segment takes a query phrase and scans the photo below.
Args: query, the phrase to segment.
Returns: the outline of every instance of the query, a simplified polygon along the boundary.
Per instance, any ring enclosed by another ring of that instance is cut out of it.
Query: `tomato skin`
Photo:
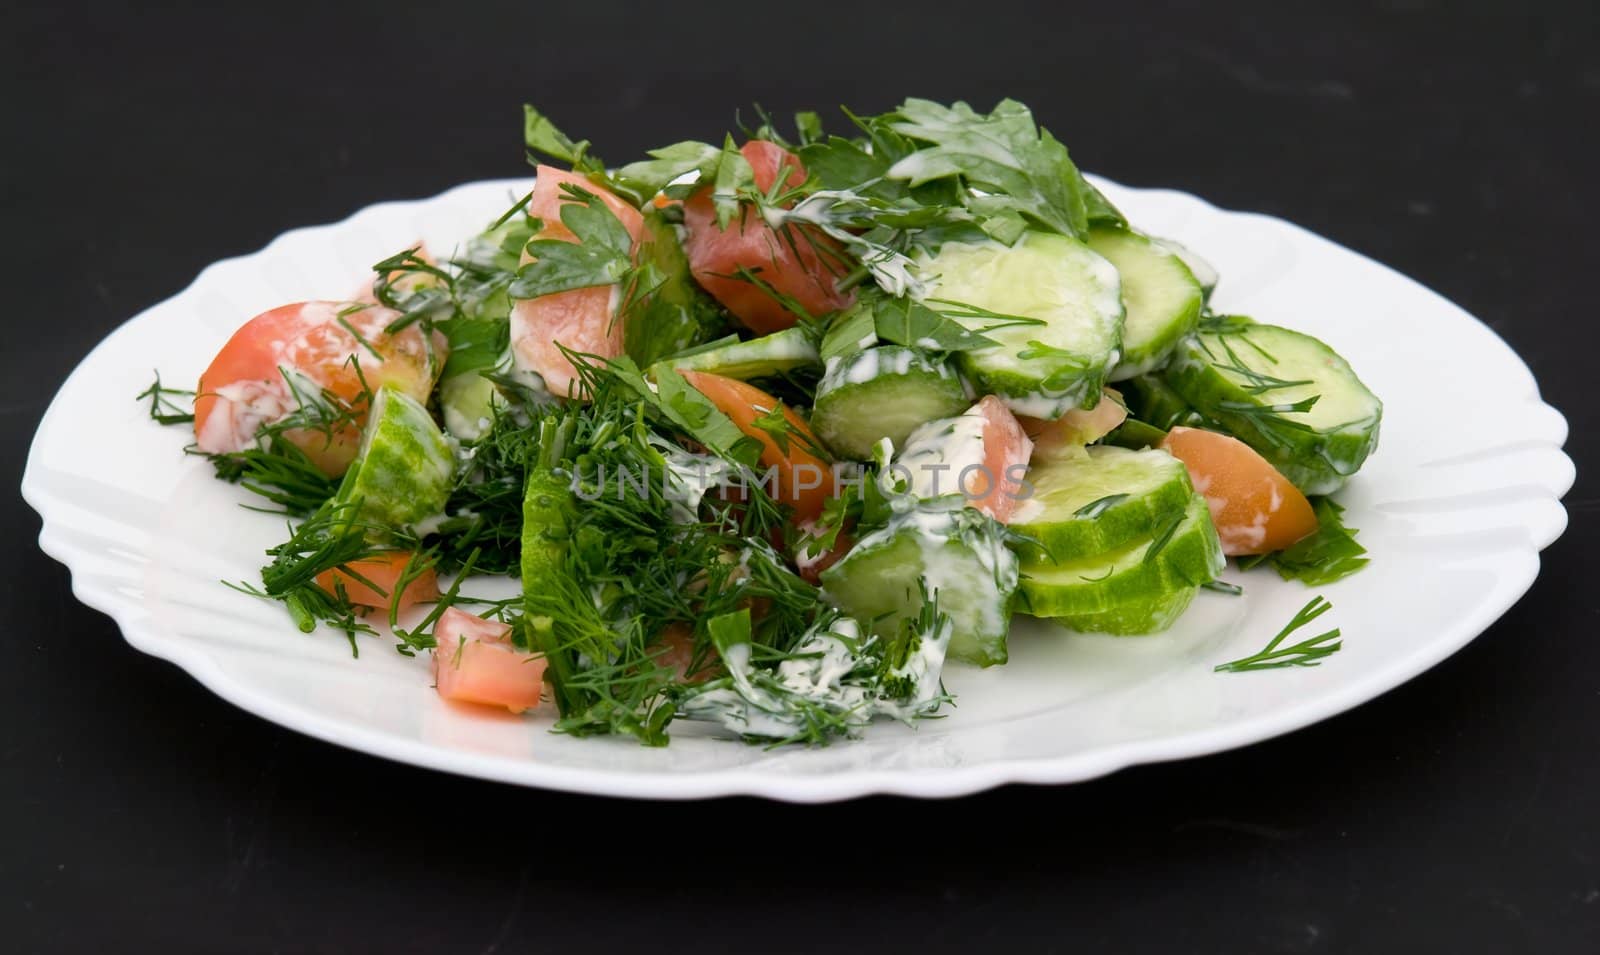
[[[1206,498],[1225,554],[1235,556],[1262,554],[1284,549],[1317,530],[1318,521],[1308,500],[1288,479],[1249,446],[1230,436],[1200,429],[1175,426],[1161,446],[1185,464],[1196,490]]]
[[[356,407],[357,421],[331,434],[310,431],[287,432],[284,437],[302,449],[324,471],[334,477],[344,472],[355,457],[365,410],[360,401],[366,385],[374,391],[386,385],[426,402],[449,347],[441,334],[426,335],[418,324],[391,335],[385,330],[400,314],[380,306],[338,302],[314,301],[281,306],[256,316],[235,332],[200,378],[195,405],[195,431],[198,448],[209,454],[238,452],[253,447],[261,429],[276,423],[297,409],[298,403],[284,376],[285,369],[302,375],[313,388],[325,390]]]
[[[623,353],[623,327],[614,314],[618,291],[614,285],[574,289],[516,302],[511,315],[511,337],[513,352],[519,366],[539,374],[553,395],[581,399],[577,371],[562,349],[613,359]],[[578,174],[548,166],[538,166],[536,184],[527,207],[528,214],[539,218],[543,224],[536,238],[573,242],[577,239],[561,220],[560,209],[568,200],[561,186],[568,183],[596,195],[623,225],[637,246],[644,227],[641,213],[620,198]],[[524,263],[532,258],[524,254]]]
[[[513,646],[510,625],[475,616],[452,607],[444,611],[434,629],[437,646],[433,654],[433,669],[437,693],[446,700],[505,708],[518,714],[539,706],[543,690],[544,660]]]
[[[705,372],[679,370],[686,381],[704,395],[744,433],[762,444],[760,463],[764,468],[777,468],[773,498],[794,507],[797,519],[815,520],[821,513],[831,491],[832,472],[828,464],[807,448],[820,446],[807,424],[791,409],[784,407],[783,414],[791,432],[786,453],[772,435],[755,425],[755,420],[780,404],[776,398],[744,382]]]
[[[330,593],[337,593],[338,585],[342,586],[351,604],[366,611],[387,613],[393,602],[396,612],[403,612],[413,606],[437,600],[440,594],[436,572],[432,568],[426,569],[395,598],[394,589],[414,556],[407,552],[391,552],[353,562],[340,568],[325,571],[316,577],[317,584]],[[356,575],[375,584],[379,591],[358,579]]]
[[[789,227],[789,235],[780,235],[746,207],[725,231],[718,224],[708,185],[684,200],[685,249],[694,276],[701,286],[749,328],[761,335],[791,327],[800,319],[761,288],[736,275],[742,265],[779,292],[792,298],[814,318],[846,308],[855,300],[854,292],[840,292],[834,287],[847,271],[837,257],[842,253],[837,242],[810,227]],[[769,191],[780,173],[787,169],[785,184],[794,187],[804,182],[807,176],[798,158],[774,143],[753,140],[741,147],[741,153],[751,165],[757,189]]]

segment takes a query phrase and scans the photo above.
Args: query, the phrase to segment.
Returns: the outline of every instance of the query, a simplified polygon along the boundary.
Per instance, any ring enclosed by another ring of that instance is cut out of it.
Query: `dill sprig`
[[[1306,604],[1291,620],[1263,649],[1252,655],[1214,667],[1214,672],[1244,672],[1296,666],[1316,666],[1342,646],[1340,629],[1336,628],[1291,645],[1284,646],[1284,641],[1297,631],[1307,626],[1332,608],[1331,604],[1319,595]]]
[[[167,388],[163,384],[159,371],[156,371],[153,383],[134,399],[150,401],[149,415],[152,420],[163,426],[173,426],[193,423],[195,419],[193,404],[196,395],[194,391]]]

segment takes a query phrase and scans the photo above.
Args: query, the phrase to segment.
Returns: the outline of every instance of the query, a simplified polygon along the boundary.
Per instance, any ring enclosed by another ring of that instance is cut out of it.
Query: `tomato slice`
[[[1309,501],[1288,479],[1249,446],[1230,436],[1200,429],[1174,427],[1161,446],[1185,464],[1196,490],[1206,498],[1224,553],[1231,556],[1269,553],[1288,547],[1316,530],[1319,524]]]
[[[437,600],[440,594],[436,572],[430,568],[424,571],[395,597],[394,592],[414,556],[408,552],[392,552],[353,562],[340,568],[325,571],[317,576],[316,583],[330,593],[337,593],[338,587],[342,586],[351,604],[368,611],[388,613],[392,603],[396,612],[403,612],[413,606]]]
[[[800,319],[761,287],[738,276],[742,266],[777,291],[795,301],[814,318],[848,307],[854,300],[854,292],[839,293],[835,285],[846,273],[838,243],[810,227],[789,227],[780,235],[746,207],[727,229],[719,228],[708,185],[684,200],[685,248],[694,278],[717,300],[748,327],[762,335],[793,326]],[[757,188],[767,192],[782,172],[787,186],[799,186],[807,176],[797,156],[767,141],[750,141],[740,151],[752,167]]]
[[[773,498],[794,507],[796,516],[805,521],[819,517],[830,494],[831,469],[827,463],[807,449],[820,446],[806,422],[786,406],[781,410],[790,432],[786,451],[772,435],[755,424],[755,420],[781,405],[776,398],[745,382],[705,372],[680,370],[680,374],[738,426],[741,432],[762,444],[760,463],[765,468],[776,469]]]
[[[510,625],[475,616],[452,607],[444,611],[433,630],[437,645],[433,655],[433,668],[437,692],[443,699],[505,708],[515,714],[538,707],[541,699],[546,660],[513,646]]]
[[[301,392],[324,390],[357,407],[356,420],[332,433],[302,430],[284,434],[326,472],[335,477],[347,469],[357,452],[364,413],[364,388],[393,387],[425,403],[449,348],[442,334],[427,335],[415,324],[393,335],[385,331],[400,313],[374,305],[318,301],[281,306],[252,318],[231,337],[201,377],[195,407],[195,432],[199,450],[215,454],[241,451],[253,446],[261,429],[280,422],[299,408],[296,392],[285,379],[285,372],[304,380]]]
[[[609,358],[623,354],[623,329],[615,314],[622,294],[618,286],[598,286],[561,292],[516,302],[511,314],[511,337],[513,353],[519,367],[538,373],[552,394],[579,399],[577,371],[562,349]],[[622,224],[637,245],[644,223],[639,211],[615,195],[578,174],[548,166],[538,166],[536,183],[526,211],[543,222],[538,238],[573,242],[577,239],[560,220],[560,206],[569,201],[561,186],[572,184],[597,196]]]

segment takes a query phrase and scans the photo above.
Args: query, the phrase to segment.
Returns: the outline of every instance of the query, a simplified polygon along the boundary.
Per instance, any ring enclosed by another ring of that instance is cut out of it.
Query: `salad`
[[[1007,99],[988,113],[911,98],[883,115],[845,114],[849,135],[826,134],[816,113],[799,113],[788,135],[769,119],[718,144],[684,140],[615,167],[529,106],[524,127],[536,184],[483,232],[444,254],[415,245],[383,261],[348,301],[291,302],[248,320],[187,392],[155,384],[143,394],[157,422],[193,428],[191,452],[292,521],[257,580],[229,585],[283,605],[301,631],[342,630],[353,648],[391,633],[402,655],[430,655],[437,694],[452,701],[553,714],[556,731],[665,744],[673,722],[704,721],[746,741],[826,743],[882,718],[911,722],[941,711],[946,667],[1005,665],[1013,613],[1051,619],[1074,631],[1136,636],[1168,629],[1202,589],[1241,592],[1218,579],[1229,558],[1317,586],[1361,569],[1368,559],[1331,498],[1376,448],[1382,405],[1336,352],[1307,334],[1212,308],[1217,271],[1176,241],[1140,232],[1092,185],[1025,106]],[[1329,608],[1318,596],[1258,654],[1217,667],[1229,671],[1316,664],[1340,647],[1337,629],[1294,643],[1289,638]],[[517,581],[512,599],[473,597],[484,577]]]

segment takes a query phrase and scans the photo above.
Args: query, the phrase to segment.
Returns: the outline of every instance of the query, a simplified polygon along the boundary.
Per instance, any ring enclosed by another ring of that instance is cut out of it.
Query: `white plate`
[[[374,205],[335,225],[290,231],[256,254],[212,264],[189,288],[117,329],[73,373],[43,419],[25,472],[23,495],[44,517],[41,546],[71,569],[77,597],[113,617],[134,647],[177,663],[226,700],[287,727],[355,749],[440,770],[546,788],[639,797],[682,798],[751,794],[793,801],[826,801],[882,792],[929,797],[959,795],[1015,781],[1061,783],[1089,779],[1132,764],[1208,754],[1285,733],[1358,705],[1426,670],[1478,635],[1530,588],[1542,550],[1565,529],[1561,498],[1574,481],[1563,416],[1542,402],[1530,370],[1490,330],[1451,303],[1395,272],[1279,219],[1218,209],[1184,193],[1101,185],[1142,229],[1183,241],[1221,269],[1217,307],[1306,330],[1344,353],[1386,406],[1382,448],[1340,497],[1374,559],[1369,570],[1319,591],[1335,604],[1325,621],[1344,629],[1344,649],[1320,667],[1217,675],[1212,665],[1256,651],[1313,593],[1268,571],[1227,575],[1247,585],[1242,599],[1204,592],[1173,632],[1149,639],[1078,636],[1018,620],[1010,665],[988,671],[952,666],[945,681],[959,703],[947,718],[910,728],[890,723],[828,748],[768,750],[704,737],[680,723],[670,748],[651,750],[620,739],[576,740],[547,732],[549,718],[514,718],[453,708],[436,698],[425,659],[407,659],[372,638],[356,660],[338,634],[298,634],[280,607],[237,594],[218,581],[255,579],[263,550],[283,537],[281,520],[240,509],[248,495],[213,480],[206,462],[181,455],[185,433],[156,427],[132,399],[158,367],[171,383],[194,381],[224,340],[249,316],[288,301],[346,296],[372,263],[419,238],[441,253],[497,216],[529,181],[466,184],[429,200]]]

